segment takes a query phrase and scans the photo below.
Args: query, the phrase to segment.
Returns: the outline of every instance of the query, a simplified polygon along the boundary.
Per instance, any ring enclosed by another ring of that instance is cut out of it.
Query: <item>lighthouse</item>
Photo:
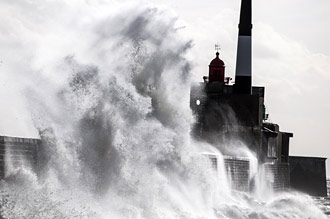
[[[252,81],[252,66],[251,53],[252,41],[251,37],[252,27],[252,9],[251,0],[242,0],[240,17],[239,30],[238,42],[237,51],[236,70],[235,79],[234,92],[238,94],[250,94],[251,96],[252,89],[251,85]]]
[[[219,53],[217,50],[216,55],[216,57],[210,62],[209,69],[209,73],[208,82],[212,83],[213,82],[217,82],[224,83],[225,65],[223,61],[219,58]]]
[[[252,86],[252,75],[251,52],[252,42],[251,38],[252,26],[251,12],[252,14],[251,0],[242,0],[240,17],[235,78],[235,82],[233,85],[229,84],[229,78],[225,76],[225,63],[220,59],[220,55],[218,51],[208,66],[209,74],[203,77],[204,82],[196,83],[192,84],[190,95],[190,105],[196,119],[196,122],[192,130],[192,134],[196,140],[206,142],[217,148],[225,157],[225,166],[234,186],[238,190],[248,190],[254,182],[250,182],[251,176],[249,176],[249,160],[236,152],[243,148],[247,148],[256,156],[258,163],[264,167],[270,175],[265,177],[265,180],[272,179],[271,186],[277,190],[283,190],[289,187],[290,180],[289,173],[289,140],[294,134],[280,131],[279,125],[267,121],[267,117],[264,111],[264,99],[265,87]],[[234,142],[241,142],[242,144],[237,144]]]
[[[252,86],[251,48],[252,44],[251,36],[252,28],[251,11],[251,0],[242,0],[240,17],[235,78],[235,84],[229,85],[229,77],[225,77],[225,63],[220,59],[218,50],[216,56],[209,64],[209,75],[203,77],[204,82],[192,84],[190,95],[190,106],[196,119],[192,132],[193,137],[198,141],[207,142],[217,148],[223,155],[224,163],[227,173],[231,180],[233,189],[243,191],[253,190],[254,181],[249,169],[251,160],[236,152],[243,148],[236,142],[240,142],[256,156],[259,165],[264,170],[263,179],[276,191],[286,190],[290,187],[314,196],[327,196],[325,158],[289,156],[289,146],[293,133],[280,131],[279,125],[268,121],[264,106],[264,99],[265,87]],[[217,163],[217,158],[216,154],[206,152],[202,155],[207,155],[213,165]]]

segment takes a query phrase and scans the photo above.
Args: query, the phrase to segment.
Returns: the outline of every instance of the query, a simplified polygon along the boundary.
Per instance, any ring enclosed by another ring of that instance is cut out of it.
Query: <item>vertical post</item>
[[[252,9],[251,0],[242,0],[241,5],[240,17],[238,42],[237,53],[236,70],[235,81],[234,89],[235,93],[242,94],[251,94],[252,90],[251,85],[252,77],[251,54],[251,43],[252,21]]]

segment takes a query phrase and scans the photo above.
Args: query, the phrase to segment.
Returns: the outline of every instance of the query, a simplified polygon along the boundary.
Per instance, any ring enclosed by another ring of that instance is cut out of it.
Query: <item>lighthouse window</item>
[[[220,70],[214,70],[213,73],[213,77],[214,79],[212,80],[216,81],[220,81],[221,79],[221,74]]]

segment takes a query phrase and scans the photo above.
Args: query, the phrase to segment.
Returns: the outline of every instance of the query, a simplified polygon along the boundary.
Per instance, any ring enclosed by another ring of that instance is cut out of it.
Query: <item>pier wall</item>
[[[36,169],[38,164],[37,162],[38,158],[38,148],[40,144],[40,139],[23,138],[0,136],[0,179],[3,179],[9,172],[12,169],[18,168],[22,166],[27,166],[33,169]]]
[[[252,177],[250,171],[250,160],[246,158],[232,157],[225,157],[224,161],[227,174],[232,186],[232,189],[239,191],[243,191],[247,192],[254,188],[253,181],[251,181]],[[262,170],[258,169],[260,174],[260,171],[264,171],[264,181],[269,184],[269,187],[276,191],[284,191],[290,189],[290,169],[288,163],[266,163],[261,166]]]
[[[266,163],[262,165],[265,171],[266,182],[270,183],[270,187],[274,189],[276,191],[282,191],[286,190],[290,188],[290,168],[288,163]]]
[[[326,169],[325,161],[326,163],[326,158],[312,157],[308,157],[290,156],[289,158],[290,166],[291,188],[299,191],[304,192],[312,196],[317,196],[326,197],[327,195]]]
[[[249,160],[245,158],[233,157],[225,157],[224,160],[225,167],[226,169],[227,175],[231,183],[232,189],[239,191],[249,191],[249,187],[250,167],[250,162]]]

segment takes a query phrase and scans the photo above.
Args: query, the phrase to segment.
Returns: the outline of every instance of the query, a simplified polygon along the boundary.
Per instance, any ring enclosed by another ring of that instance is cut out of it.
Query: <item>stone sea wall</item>
[[[0,136],[0,178],[4,178],[9,172],[9,171],[21,166],[28,166],[32,168],[37,168],[37,151],[41,141],[37,139],[23,138]]]
[[[266,163],[262,165],[265,170],[266,176],[266,180],[270,183],[271,187],[276,191],[282,191],[286,190],[290,188],[290,171],[289,164],[287,163]]]
[[[233,189],[235,190],[242,191],[249,191],[249,187],[250,181],[249,183],[250,169],[250,162],[247,158],[231,157],[225,157],[224,162],[227,174],[230,181]]]

